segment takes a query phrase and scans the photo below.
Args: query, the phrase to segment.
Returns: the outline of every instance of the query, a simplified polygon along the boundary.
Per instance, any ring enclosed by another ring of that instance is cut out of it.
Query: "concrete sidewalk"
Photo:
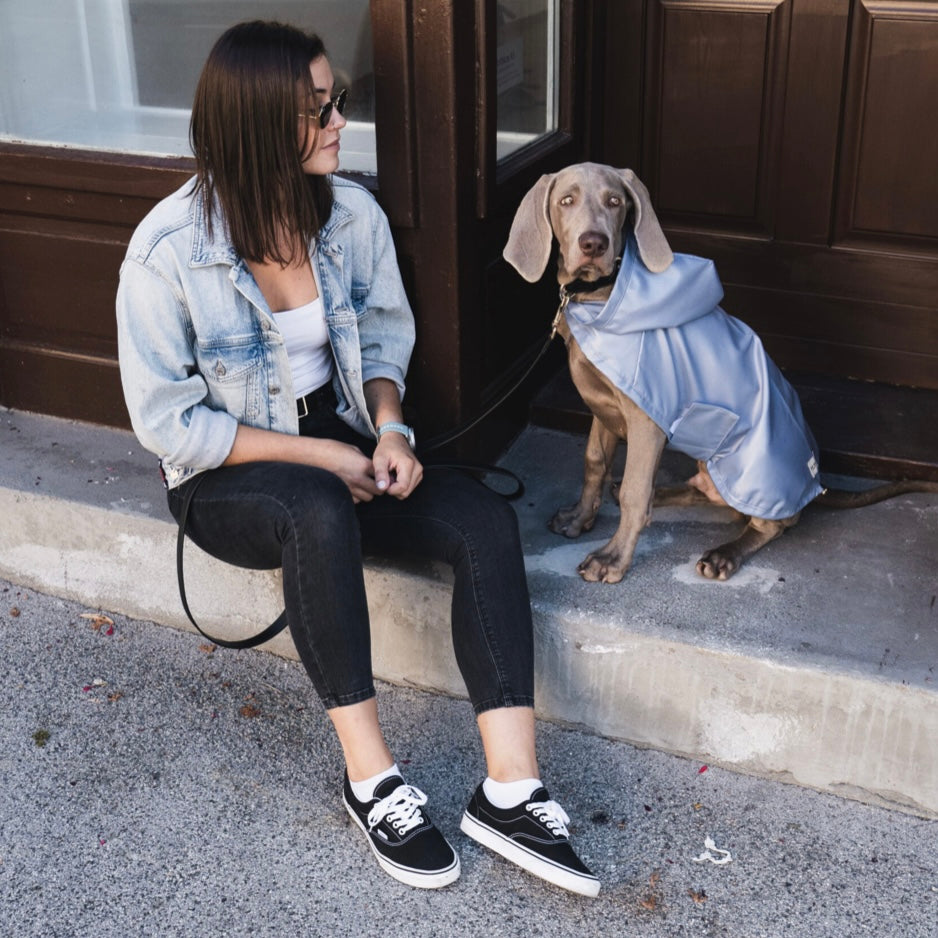
[[[606,504],[593,531],[578,542],[567,542],[547,531],[546,522],[558,506],[576,500],[584,441],[574,436],[529,427],[502,460],[526,482],[527,494],[517,505],[524,541],[537,630],[539,707],[542,717],[589,731],[759,776],[780,779],[929,817],[938,815],[938,496],[912,495],[851,513],[807,509],[801,523],[724,584],[701,580],[692,569],[697,555],[729,537],[728,516],[718,510],[660,512],[642,537],[633,570],[616,587],[583,583],[574,571],[578,560],[609,537],[616,524],[616,506]],[[173,524],[166,510],[153,459],[126,433],[6,410],[0,420],[0,576],[22,586],[109,611],[182,628],[186,623],[176,595]],[[448,640],[448,573],[431,566],[372,562],[366,570],[372,616],[376,674],[392,682],[461,695],[463,690]],[[253,631],[280,610],[277,574],[246,575],[201,556],[190,544],[186,553],[191,603],[196,617],[225,635]],[[677,478],[686,464],[676,454],[667,459],[662,475]],[[272,650],[291,657],[293,648],[283,635]]]
[[[599,935],[633,938],[933,938],[938,917],[938,866],[935,859],[936,822],[710,766],[547,723],[537,726],[542,776],[571,816],[574,843],[603,883],[597,900],[575,897],[531,877],[470,841],[458,831],[461,812],[485,769],[468,702],[382,683],[378,694],[384,727],[409,781],[429,794],[432,816],[462,857],[462,877],[447,889],[425,892],[402,886],[381,872],[340,802],[341,754],[302,666],[267,653],[213,650],[197,636],[116,615],[94,620],[99,606],[57,599],[0,580],[0,630],[4,645],[0,739],[0,933],[18,938],[217,938],[332,938],[386,936],[417,938],[577,938]],[[733,859],[723,866],[698,861],[709,837]]]

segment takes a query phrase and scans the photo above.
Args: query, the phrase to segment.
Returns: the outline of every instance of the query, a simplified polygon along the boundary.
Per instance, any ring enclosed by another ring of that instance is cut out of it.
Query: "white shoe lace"
[[[569,837],[567,826],[570,822],[570,818],[559,804],[553,800],[542,802],[531,802],[525,807],[556,836]]]
[[[428,800],[426,795],[418,789],[405,784],[399,786],[389,795],[376,803],[370,810],[367,819],[370,832],[386,818],[398,834],[403,835],[423,823],[423,817],[420,808]]]

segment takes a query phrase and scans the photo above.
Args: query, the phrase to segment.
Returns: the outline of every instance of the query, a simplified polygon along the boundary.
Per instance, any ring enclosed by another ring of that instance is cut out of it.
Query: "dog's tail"
[[[908,493],[938,493],[938,482],[919,480],[904,480],[884,484],[862,491],[851,491],[827,488],[815,499],[813,504],[826,508],[837,509],[848,509],[865,507]]]

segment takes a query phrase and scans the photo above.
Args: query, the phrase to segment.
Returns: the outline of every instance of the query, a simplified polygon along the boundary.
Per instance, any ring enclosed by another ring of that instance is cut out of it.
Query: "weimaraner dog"
[[[562,303],[554,324],[567,345],[571,377],[593,416],[586,452],[584,485],[578,502],[558,510],[548,525],[554,532],[573,538],[593,527],[620,438],[628,442],[624,475],[618,492],[620,523],[610,541],[581,561],[577,570],[586,581],[617,583],[629,569],[639,534],[650,521],[653,505],[716,503],[733,508],[747,523],[738,538],[708,551],[697,561],[696,570],[705,578],[727,580],[749,556],[797,522],[803,505],[820,496],[829,507],[857,507],[910,491],[938,491],[936,482],[893,483],[863,493],[828,492],[819,485],[816,444],[802,417],[796,394],[764,353],[755,333],[717,307],[723,292],[710,261],[672,253],[644,186],[631,170],[585,162],[542,177],[525,196],[515,215],[503,257],[530,283],[543,276],[556,237]],[[654,490],[654,478],[666,443],[697,458],[697,472],[683,485]],[[668,303],[698,336],[691,341],[667,319],[655,318]],[[746,399],[741,405],[721,400],[731,385]],[[709,372],[714,380],[701,391],[698,372]],[[702,415],[704,432],[686,417]],[[701,312],[688,312],[695,302],[702,303]],[[691,399],[676,399],[675,387]],[[671,413],[659,405],[667,397]],[[781,443],[774,437],[782,424]]]

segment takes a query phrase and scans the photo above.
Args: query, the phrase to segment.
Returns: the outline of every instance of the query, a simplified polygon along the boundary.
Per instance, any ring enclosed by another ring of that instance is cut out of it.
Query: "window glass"
[[[189,112],[197,78],[212,44],[227,27],[248,18],[276,19],[318,32],[324,39],[338,87],[349,87],[348,126],[343,132],[343,170],[375,173],[374,82],[369,0],[1,0],[0,5],[0,140],[172,156],[191,156],[188,140]]]
[[[557,99],[556,82],[559,54],[557,28],[559,0],[499,0],[497,7],[496,53],[497,67],[497,157],[501,159],[539,138],[557,129]]]

